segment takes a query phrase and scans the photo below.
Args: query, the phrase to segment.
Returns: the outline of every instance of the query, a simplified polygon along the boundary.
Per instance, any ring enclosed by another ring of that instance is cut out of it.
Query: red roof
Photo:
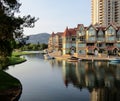
[[[53,31],[51,35],[53,38],[55,35],[55,33]]]
[[[63,35],[63,32],[57,32],[56,35],[61,36]]]
[[[76,29],[74,28],[69,28],[69,30],[67,26],[63,34],[64,37],[69,36],[76,36]]]

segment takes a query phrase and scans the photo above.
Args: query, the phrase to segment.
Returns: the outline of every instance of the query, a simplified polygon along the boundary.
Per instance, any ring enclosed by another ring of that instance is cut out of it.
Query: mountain
[[[48,44],[48,40],[50,36],[50,34],[46,33],[42,33],[38,34],[32,35],[27,36],[29,37],[27,41],[25,42],[27,43],[38,44],[38,43],[42,44],[43,43]]]

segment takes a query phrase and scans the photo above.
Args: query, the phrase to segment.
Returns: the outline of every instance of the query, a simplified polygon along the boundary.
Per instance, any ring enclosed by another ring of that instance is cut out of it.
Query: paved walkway
[[[80,59],[83,60],[88,60],[92,61],[96,60],[101,61],[109,61],[109,59],[115,58],[119,56],[109,56],[108,58],[108,56],[104,54],[97,56],[90,55],[86,55],[82,56],[83,55],[79,56],[81,55],[77,56],[78,55],[75,56],[75,53],[74,56]],[[60,55],[62,54],[57,51],[56,51],[52,53],[49,53],[49,55],[56,58],[56,59],[65,60],[66,60],[71,57],[69,54],[64,55]]]
[[[110,61],[108,60],[116,57],[118,56],[108,56],[110,57],[104,56],[91,56],[85,55],[87,56],[75,56],[78,58],[82,60],[86,60],[95,61],[93,60],[102,61]],[[51,53],[52,54],[49,54],[57,59],[66,60],[72,56],[68,55],[59,55]]]

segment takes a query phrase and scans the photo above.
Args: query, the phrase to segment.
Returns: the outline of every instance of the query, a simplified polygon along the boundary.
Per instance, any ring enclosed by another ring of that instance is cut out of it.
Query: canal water
[[[107,62],[96,62],[86,61],[72,62],[72,63],[62,60],[44,60],[44,58],[42,54],[34,54],[30,55],[26,55],[25,57],[27,61],[21,64],[13,66],[11,66],[5,71],[20,80],[22,84],[23,90],[22,88],[22,93],[20,98],[19,101],[120,101],[120,64],[118,64]]]

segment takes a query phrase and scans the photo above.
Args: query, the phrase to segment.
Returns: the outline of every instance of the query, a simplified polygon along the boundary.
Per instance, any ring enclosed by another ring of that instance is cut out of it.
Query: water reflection
[[[77,62],[69,63],[65,61],[60,61],[52,60],[50,61],[49,61],[53,68],[57,66],[57,67],[61,67],[62,65],[63,79],[64,83],[66,87],[69,87],[69,84],[71,84],[75,87],[81,90],[82,92],[82,89],[87,88],[90,94],[90,101],[120,101],[120,64],[112,64],[108,62],[87,62],[83,61],[81,62]]]

